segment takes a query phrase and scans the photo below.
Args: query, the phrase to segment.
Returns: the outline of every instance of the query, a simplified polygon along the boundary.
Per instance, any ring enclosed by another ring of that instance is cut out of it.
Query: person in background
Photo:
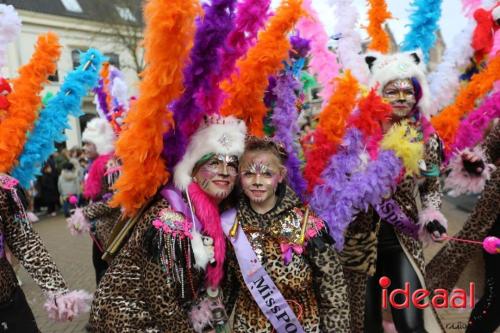
[[[74,166],[71,162],[67,162],[63,167],[62,171],[58,178],[58,188],[62,204],[65,217],[69,217],[71,205],[69,201],[69,198],[74,195],[78,198],[81,192],[80,180],[79,179],[78,173]]]
[[[40,195],[44,204],[47,208],[47,214],[50,214],[52,216],[56,216],[56,211],[59,198],[58,188],[57,187],[58,179],[57,172],[53,166],[49,163],[47,163],[42,170],[42,175],[40,178]]]

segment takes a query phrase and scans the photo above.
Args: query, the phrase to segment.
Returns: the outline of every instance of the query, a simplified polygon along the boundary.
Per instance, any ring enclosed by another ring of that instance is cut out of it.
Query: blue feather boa
[[[63,131],[68,128],[68,116],[71,115],[77,117],[83,114],[81,110],[81,103],[82,99],[98,82],[100,68],[104,57],[100,52],[94,49],[90,49],[81,56],[81,65],[67,75],[58,93],[48,101],[46,106],[42,110],[33,130],[29,135],[28,139],[20,156],[18,164],[11,174],[17,179],[24,188],[29,188],[31,182],[40,172],[41,167],[49,157],[55,150],[54,142],[63,142],[66,138]],[[90,61],[90,65],[84,70],[85,64]]]
[[[412,51],[420,48],[424,54],[425,62],[429,62],[429,54],[436,40],[436,32],[438,28],[438,22],[441,16],[441,10],[442,0],[414,0],[411,5],[414,9],[410,17],[410,31],[407,33],[401,46],[401,51]]]

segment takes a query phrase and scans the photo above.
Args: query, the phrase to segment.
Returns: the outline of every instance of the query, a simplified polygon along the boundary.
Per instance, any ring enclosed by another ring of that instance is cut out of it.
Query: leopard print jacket
[[[463,227],[454,237],[478,241],[482,241],[487,236],[489,231],[493,226],[499,214],[500,198],[500,168],[498,168],[498,163],[500,156],[500,126],[498,123],[489,134],[482,146],[485,151],[488,161],[483,162],[497,164],[497,168],[492,174],[491,178],[486,184],[484,190],[473,211],[465,223]],[[446,289],[450,291],[456,284],[465,268],[472,258],[481,253],[482,248],[474,244],[468,244],[453,242],[447,242],[426,266],[426,277],[428,286],[433,289],[440,288]]]
[[[366,287],[366,275],[374,275],[376,268],[377,246],[377,235],[379,228],[378,224],[387,222],[380,221],[374,210],[372,208],[367,212],[360,213],[348,228],[345,237],[345,246],[340,256],[348,284],[351,312],[358,314],[351,317],[351,329],[356,332],[363,332],[364,310]],[[398,186],[392,197],[399,205],[403,212],[417,224],[418,220],[417,198],[419,195],[423,208],[431,208],[439,210],[441,206],[441,188],[439,176],[428,176],[424,177],[406,177]],[[396,234],[401,244],[409,253],[412,260],[424,275],[425,265],[422,242],[411,237],[395,229]],[[440,139],[435,135],[431,135],[425,143],[425,154],[424,158],[427,169],[440,168],[442,160],[442,152]]]
[[[147,235],[150,231],[153,221],[157,220],[163,210],[169,208],[168,202],[162,198],[156,198],[137,223],[128,241],[114,259],[100,283],[94,297],[89,322],[93,332],[117,333],[138,332],[174,332],[178,333],[193,332],[187,319],[186,311],[178,301],[179,290],[176,285],[169,279],[160,263],[152,257],[147,247]],[[193,283],[198,286],[203,277],[203,273],[193,268],[189,272],[194,279]]]
[[[62,294],[68,292],[67,286],[60,272],[52,260],[50,255],[45,248],[39,236],[32,228],[31,223],[27,220],[21,203],[17,194],[17,189],[11,185],[18,182],[16,180],[6,175],[0,175],[0,234],[2,234],[5,242],[16,258],[18,258],[23,266],[42,290],[46,293]],[[18,284],[16,276],[11,266],[4,255],[0,255],[0,304],[8,301],[11,297]]]
[[[345,280],[338,256],[332,246],[332,241],[322,221],[311,213],[307,233],[310,237],[306,237],[307,244],[303,255],[294,253],[289,264],[285,264],[282,257],[281,244],[294,244],[300,234],[305,208],[293,191],[287,187],[286,193],[273,210],[263,215],[254,212],[245,198],[241,199],[238,210],[237,218],[262,264],[297,316],[306,332],[349,332],[350,313]],[[232,290],[238,292],[234,311],[234,332],[264,333],[272,331],[272,327],[255,302],[244,282],[232,246],[228,245],[228,268],[238,276],[232,283]],[[226,307],[230,310],[230,305]]]

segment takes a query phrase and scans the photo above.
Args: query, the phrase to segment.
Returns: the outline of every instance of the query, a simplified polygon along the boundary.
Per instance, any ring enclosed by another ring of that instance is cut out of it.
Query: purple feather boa
[[[461,123],[451,152],[453,154],[466,148],[471,148],[481,141],[484,135],[485,130],[493,119],[500,116],[500,91],[491,95],[463,121]]]
[[[190,61],[184,70],[184,91],[180,98],[172,104],[176,129],[170,131],[164,135],[164,146],[162,155],[170,167],[174,167],[184,154],[187,144],[187,138],[196,130],[199,123],[205,113],[203,108],[199,106],[197,96],[200,91],[205,89],[205,95],[211,94],[213,89],[209,79],[214,73],[218,73],[221,69],[220,64],[219,50],[224,44],[225,39],[231,30],[236,0],[212,0],[212,4],[203,4],[205,15],[196,19],[197,29],[194,40],[194,45],[190,53]]]
[[[308,39],[302,38],[298,32],[297,34],[290,37],[290,41],[291,43],[292,49],[289,53],[290,58],[303,58],[307,57],[311,48],[310,43],[311,45],[311,41]]]
[[[103,79],[99,79],[98,84],[98,86],[93,89],[94,92],[97,96],[98,107],[100,108],[103,114],[109,122],[111,119],[111,117],[107,102],[107,95],[105,91],[104,90],[104,81]]]
[[[341,250],[344,245],[344,233],[352,219],[358,212],[367,210],[370,205],[378,205],[384,197],[393,191],[396,185],[396,181],[402,169],[402,163],[392,151],[381,151],[376,160],[369,162],[363,171],[353,172],[361,166],[361,161],[359,157],[362,147],[362,135],[357,129],[351,128],[346,135],[339,153],[332,157],[329,165],[321,175],[325,182],[314,189],[310,205],[319,216],[328,224],[330,233],[336,244],[336,249]]]
[[[300,83],[293,77],[292,73],[287,72],[280,76],[276,81],[276,85],[273,89],[273,93],[277,96],[276,104],[274,108],[271,121],[275,129],[274,137],[283,144],[288,154],[288,158],[286,164],[288,175],[287,174],[289,185],[303,201],[306,187],[306,183],[301,174],[301,164],[296,149],[297,145],[295,141],[296,136],[299,131],[297,123],[298,113],[296,107],[296,99],[295,90],[301,87]]]

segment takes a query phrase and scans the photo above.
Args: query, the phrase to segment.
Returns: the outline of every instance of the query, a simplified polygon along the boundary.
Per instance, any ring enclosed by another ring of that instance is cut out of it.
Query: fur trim
[[[58,295],[50,294],[43,306],[48,313],[49,318],[58,321],[62,321],[71,320],[83,313],[90,311],[90,303],[92,299],[92,295],[84,290],[76,290],[67,293]]]
[[[389,82],[396,79],[405,79],[415,77],[418,81],[422,90],[422,95],[417,105],[425,116],[429,117],[431,103],[429,86],[426,77],[426,72],[425,65],[423,61],[423,56],[420,51],[398,53],[390,55],[384,55],[379,53],[373,52],[368,53],[365,58],[370,67],[371,75],[369,86],[376,87],[379,94],[381,95],[384,86]]]
[[[200,333],[204,331],[204,329],[210,326],[213,319],[213,316],[211,302],[209,299],[203,299],[200,303],[192,308],[189,313],[189,319],[195,332]]]
[[[116,139],[116,136],[110,123],[106,120],[99,118],[94,118],[88,122],[86,127],[82,135],[82,142],[88,142],[93,143],[96,147],[97,152],[99,155],[110,154],[114,149],[114,143]]]
[[[102,183],[107,169],[107,164],[113,155],[111,154],[98,156],[92,163],[87,177],[84,184],[84,194],[85,198],[95,200],[100,199],[103,193]]]
[[[205,270],[207,265],[213,257],[213,253],[209,253],[203,243],[202,237],[200,233],[194,230],[191,233],[192,237],[191,241],[191,245],[193,253],[195,260],[195,267],[199,269]]]
[[[473,150],[466,148],[458,153],[450,160],[449,167],[451,171],[445,181],[444,186],[444,190],[450,190],[449,195],[455,197],[462,194],[475,193],[479,193],[483,191],[486,182],[491,178],[491,173],[497,168],[492,164],[487,163],[487,159],[485,153],[481,147],[477,146]],[[477,176],[471,174],[466,171],[463,164],[462,155],[464,153],[468,153],[473,154],[478,157],[483,161],[485,166],[482,174]]]
[[[31,223],[35,223],[39,221],[39,219],[37,215],[30,211],[26,213],[28,214],[27,215],[28,219]]]
[[[224,273],[224,266],[226,247],[224,232],[223,232],[220,218],[219,209],[215,201],[205,193],[197,183],[191,183],[188,190],[188,194],[190,197],[197,217],[202,225],[203,233],[213,239],[215,264],[214,266],[211,265],[207,267],[207,279],[208,287],[217,288],[222,280]]]
[[[177,188],[183,191],[187,189],[189,185],[192,181],[192,177],[191,173],[196,163],[205,155],[209,153],[235,155],[239,158],[243,154],[245,142],[246,126],[243,121],[238,120],[233,117],[217,118],[215,123],[207,124],[203,124],[191,138],[185,153],[181,161],[175,166],[174,173],[174,182]]]
[[[431,207],[427,207],[419,213],[419,236],[420,240],[427,244],[433,241],[429,233],[427,232],[426,227],[428,223],[434,220],[438,221],[447,231],[448,229],[448,225],[446,217],[437,209]]]
[[[67,225],[70,232],[72,236],[80,235],[84,233],[89,232],[91,227],[90,222],[85,216],[82,209],[80,208],[76,208],[75,212],[73,214],[70,218],[67,219]]]

